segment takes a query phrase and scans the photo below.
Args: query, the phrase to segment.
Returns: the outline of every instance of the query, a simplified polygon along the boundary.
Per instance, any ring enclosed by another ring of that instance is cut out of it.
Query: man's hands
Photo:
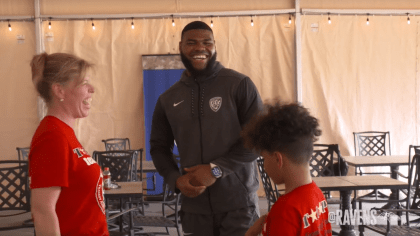
[[[188,168],[184,168],[185,171],[187,171],[187,175],[192,175],[190,183],[195,186],[204,186],[208,187],[214,184],[217,179],[212,175],[210,166],[209,164],[205,164],[203,165],[199,165]]]
[[[268,213],[259,218],[254,224],[254,225],[249,228],[245,235],[246,236],[257,236],[261,234],[262,233],[262,229],[265,222],[266,216],[267,218]]]
[[[182,194],[188,197],[192,198],[196,197],[204,192],[206,188],[206,186],[194,186],[191,184],[191,180],[192,176],[188,173],[184,175],[183,175],[177,179],[176,183],[176,187],[180,190]]]
[[[206,165],[198,165],[193,167],[187,168],[183,168],[187,173],[178,178],[176,182],[176,187],[180,190],[182,194],[188,197],[192,198],[196,197],[204,192],[206,188],[214,184],[217,179],[212,175],[210,165],[208,164]]]

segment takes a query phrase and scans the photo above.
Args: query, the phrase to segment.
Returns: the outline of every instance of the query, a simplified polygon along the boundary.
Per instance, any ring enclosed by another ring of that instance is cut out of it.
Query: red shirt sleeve
[[[47,132],[38,137],[37,140],[33,140],[33,144],[31,148],[29,158],[30,176],[31,180],[30,187],[31,189],[38,188],[42,188],[55,186],[68,187],[69,185],[68,171],[69,167],[69,146],[68,141],[62,133],[53,131],[54,132]]]

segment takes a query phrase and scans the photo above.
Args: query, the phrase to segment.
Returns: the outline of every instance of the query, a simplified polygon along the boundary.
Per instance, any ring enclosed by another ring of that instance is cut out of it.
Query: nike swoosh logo
[[[174,103],[173,106],[175,107],[184,101],[184,100],[181,101],[177,103]]]

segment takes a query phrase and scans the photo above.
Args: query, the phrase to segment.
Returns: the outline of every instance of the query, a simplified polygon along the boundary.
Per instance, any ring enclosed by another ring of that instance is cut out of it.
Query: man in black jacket
[[[190,22],[183,30],[179,46],[181,57],[186,69],[179,80],[159,97],[153,114],[152,129],[150,142],[151,148],[150,152],[154,163],[158,171],[173,190],[182,193],[183,198],[182,203],[181,218],[184,235],[209,236],[217,235],[226,236],[243,236],[247,230],[259,218],[258,199],[256,192],[259,186],[256,162],[257,155],[244,148],[240,135],[242,128],[250,119],[262,109],[262,103],[258,91],[250,78],[233,70],[225,68],[216,60],[216,49],[212,30],[208,25],[200,21]],[[181,172],[173,158],[174,139],[179,149]]]

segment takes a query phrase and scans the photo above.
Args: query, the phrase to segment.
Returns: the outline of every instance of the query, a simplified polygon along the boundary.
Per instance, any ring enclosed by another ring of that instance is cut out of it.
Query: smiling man
[[[259,218],[258,199],[256,192],[259,186],[256,164],[257,155],[245,148],[240,136],[242,129],[247,122],[263,108],[260,96],[255,86],[249,77],[230,69],[223,67],[216,59],[216,47],[212,29],[202,21],[195,21],[190,23],[183,29],[179,46],[182,61],[186,68],[179,81],[161,95],[157,101],[153,116],[151,137],[150,142],[151,148],[150,152],[154,163],[158,171],[174,191],[181,192],[183,197],[181,211],[182,224],[184,235],[211,236],[219,235],[224,236],[243,236],[249,227]],[[174,141],[176,141],[180,156],[181,172],[175,162],[173,156]]]

